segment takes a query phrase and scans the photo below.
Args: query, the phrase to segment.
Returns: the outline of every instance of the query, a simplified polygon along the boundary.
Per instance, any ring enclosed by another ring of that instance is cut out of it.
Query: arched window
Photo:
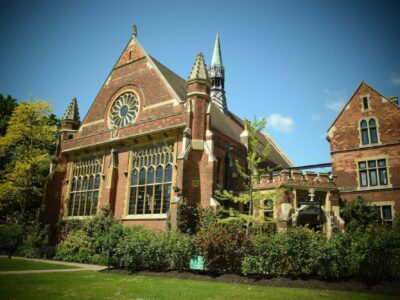
[[[369,122],[369,127],[371,143],[373,144],[378,143],[377,130],[376,126],[376,122],[375,119],[370,119]]]
[[[369,144],[369,140],[368,127],[367,122],[364,120],[362,120],[361,123],[361,130],[362,144],[364,145]]]
[[[102,158],[95,159],[91,158],[92,159],[82,160],[73,163],[72,173],[74,176],[71,181],[69,202],[68,203],[68,216],[87,216],[97,214],[97,207],[100,185],[100,174],[92,174],[93,171],[100,173],[102,168]]]
[[[361,138],[362,145],[374,144],[378,143],[378,138],[376,120],[372,117],[367,123],[367,120],[363,120],[360,122]]]
[[[151,214],[164,214],[168,212],[170,203],[172,179],[173,149],[172,145],[164,146],[166,145],[142,149],[134,152],[133,157],[135,158],[132,163],[133,170],[131,174],[128,214],[132,215]],[[134,167],[141,167],[140,171]]]

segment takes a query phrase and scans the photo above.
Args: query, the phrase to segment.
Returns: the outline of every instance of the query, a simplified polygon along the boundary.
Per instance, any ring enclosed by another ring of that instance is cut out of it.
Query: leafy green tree
[[[10,118],[14,110],[18,105],[17,100],[8,95],[6,99],[1,93],[0,96],[0,137],[4,136],[6,132]],[[0,172],[4,169],[5,165],[10,162],[11,155],[6,155],[2,157],[0,157]]]
[[[35,217],[35,213],[40,206],[43,196],[43,192],[49,169],[51,158],[51,154],[55,149],[57,127],[50,122],[52,109],[48,103],[42,100],[38,100],[34,102],[27,101],[20,104],[14,111],[9,121],[6,134],[0,138],[0,157],[9,156],[10,161],[6,164],[0,174],[0,222],[31,223]]]
[[[11,256],[15,253],[22,242],[24,233],[24,230],[21,224],[1,224],[0,227],[0,246],[1,250],[7,253],[9,259],[11,259]]]
[[[367,201],[360,197],[357,198],[357,199],[351,202],[346,202],[342,209],[341,213],[342,217],[345,222],[346,229],[353,231],[359,229],[364,230],[369,224],[377,223],[378,219],[378,215],[376,206],[370,205]]]
[[[256,189],[256,185],[260,182],[261,178],[269,174],[272,170],[266,163],[271,148],[269,144],[264,145],[261,141],[262,132],[266,125],[266,119],[262,117],[259,121],[255,116],[253,123],[246,120],[244,122],[248,132],[248,146],[246,158],[246,166],[241,166],[238,161],[235,161],[235,168],[244,182],[242,192],[238,193],[226,190],[217,191],[215,195],[218,200],[229,200],[242,205],[248,205],[248,211],[246,215],[236,210],[230,209],[230,217],[225,219],[224,222],[237,221],[241,221],[245,223],[246,231],[246,235],[249,235],[250,224],[259,224],[265,222],[263,215],[258,217],[253,214],[255,208],[264,209],[264,202],[266,195]]]
[[[14,110],[18,105],[17,100],[8,95],[6,99],[1,93],[0,95],[0,136],[4,136],[6,132],[10,118]]]

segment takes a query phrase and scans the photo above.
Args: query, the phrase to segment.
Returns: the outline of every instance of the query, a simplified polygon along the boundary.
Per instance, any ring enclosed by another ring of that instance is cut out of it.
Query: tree
[[[254,208],[264,209],[265,205],[264,201],[266,197],[265,193],[262,193],[256,189],[256,185],[260,182],[260,179],[268,174],[273,170],[266,164],[267,158],[270,152],[270,144],[263,144],[260,140],[262,135],[262,131],[266,125],[266,119],[262,118],[259,120],[255,117],[252,123],[247,120],[244,121],[245,127],[248,131],[248,146],[246,158],[246,166],[241,166],[238,161],[235,161],[235,168],[244,182],[243,189],[239,194],[232,191],[225,190],[216,192],[216,198],[221,200],[223,199],[232,201],[244,205],[248,205],[248,210],[247,214],[240,213],[239,211],[230,210],[230,217],[225,220],[226,223],[232,220],[242,220],[245,222],[246,230],[246,235],[248,235],[251,222],[254,224],[265,222],[264,216],[255,217],[253,213]]]
[[[14,110],[18,105],[17,100],[12,98],[11,96],[7,96],[7,98],[3,97],[2,93],[1,95],[0,93],[0,137],[4,136],[6,132],[10,118]],[[10,162],[10,157],[11,156],[7,155],[6,156],[0,157],[0,172],[4,169],[5,165]]]
[[[42,199],[51,159],[51,154],[55,149],[57,128],[52,123],[51,113],[52,109],[47,102],[40,100],[33,102],[26,101],[20,104],[14,111],[10,119],[6,134],[0,138],[0,157],[4,157],[8,156],[9,161],[4,167],[0,174],[0,222],[30,223],[34,220],[36,210],[40,207]]]
[[[24,231],[22,225],[16,224],[1,224],[0,227],[0,246],[1,250],[6,252],[8,256],[9,260],[11,257],[16,251],[22,242],[23,238]]]
[[[346,202],[342,209],[341,214],[345,222],[345,226],[347,230],[353,231],[358,229],[363,230],[369,225],[372,224],[377,223],[379,219],[379,214],[377,210],[377,207],[373,205],[369,205],[367,201],[360,197],[357,198],[357,199],[351,202]]]
[[[4,136],[6,132],[10,118],[14,110],[18,105],[17,100],[8,95],[6,99],[1,93],[0,95],[0,136]]]

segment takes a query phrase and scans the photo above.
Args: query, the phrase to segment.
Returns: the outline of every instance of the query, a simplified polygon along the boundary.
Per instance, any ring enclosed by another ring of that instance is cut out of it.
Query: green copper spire
[[[213,55],[212,59],[211,66],[216,65],[223,66],[222,59],[221,50],[220,48],[219,33],[217,33],[214,48]]]

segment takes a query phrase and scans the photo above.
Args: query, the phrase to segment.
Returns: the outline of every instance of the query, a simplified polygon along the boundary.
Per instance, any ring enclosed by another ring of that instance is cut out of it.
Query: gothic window
[[[368,187],[383,186],[388,185],[388,179],[386,159],[379,159],[377,160],[360,161],[358,164],[359,174],[359,183],[360,187]]]
[[[91,158],[88,158],[84,160],[77,161],[73,163],[72,172],[73,176],[71,180],[69,197],[68,202],[68,216],[84,216],[95,215],[97,212],[98,201],[100,186],[100,178],[102,170],[102,158],[98,157]]]
[[[374,144],[378,143],[378,138],[376,120],[372,117],[367,123],[367,120],[363,120],[360,122],[361,138],[362,145]]]
[[[128,213],[130,215],[141,215],[166,214],[169,210],[171,196],[172,174],[173,161],[174,157],[173,145],[160,145],[134,151],[133,154],[132,169],[130,183],[130,191]]]
[[[139,104],[137,96],[131,92],[125,92],[118,97],[112,105],[109,118],[110,118],[110,129],[114,129],[131,125],[136,118],[139,108]]]

